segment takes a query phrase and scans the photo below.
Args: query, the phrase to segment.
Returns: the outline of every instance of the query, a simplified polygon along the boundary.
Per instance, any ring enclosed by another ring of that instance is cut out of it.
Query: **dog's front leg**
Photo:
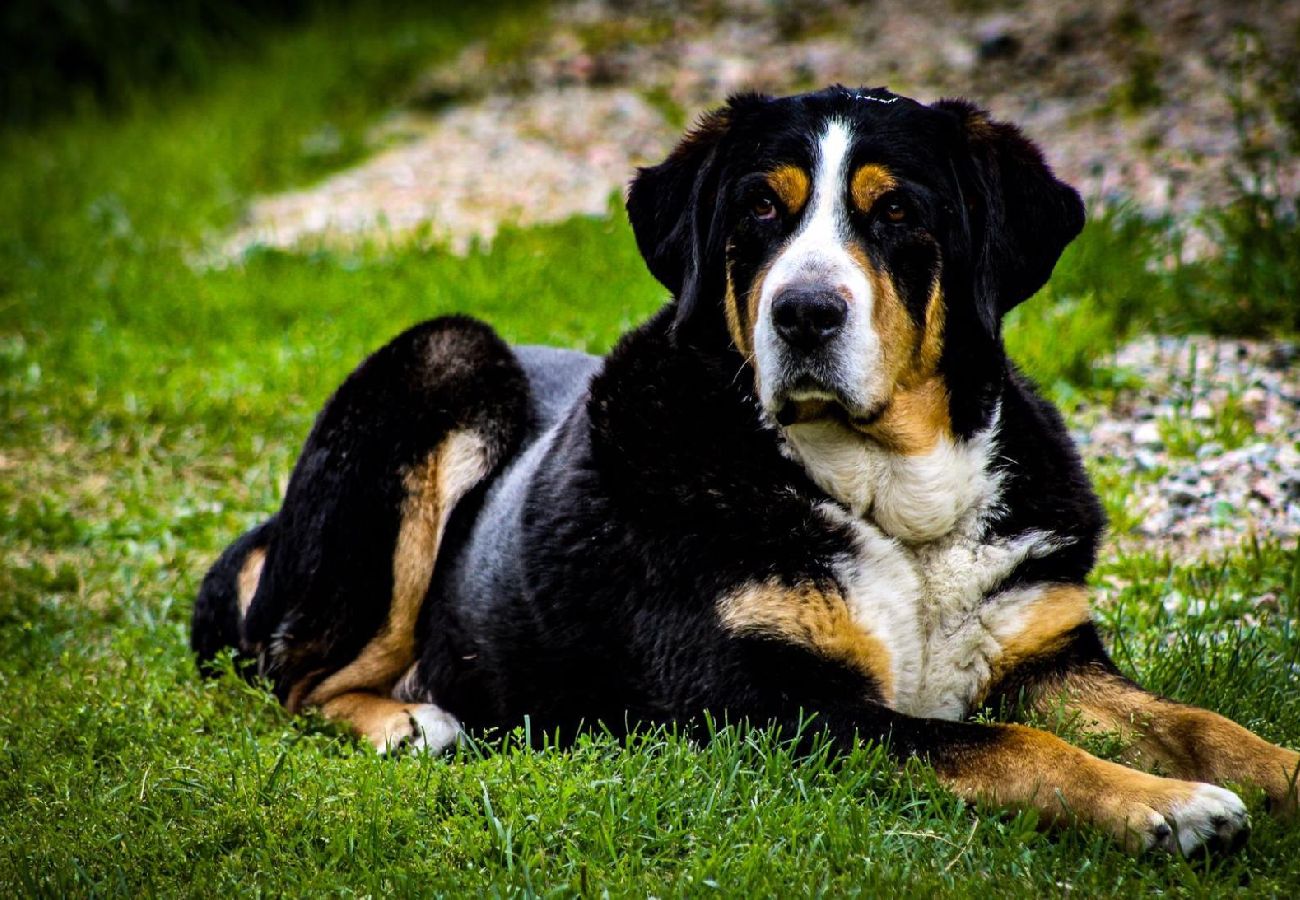
[[[1088,732],[1117,734],[1126,744],[1126,757],[1132,764],[1180,778],[1217,784],[1250,783],[1262,788],[1273,810],[1294,816],[1297,808],[1297,781],[1300,774],[1300,753],[1271,744],[1245,728],[1216,713],[1176,702],[1146,691],[1116,671],[1107,658],[1078,662],[1063,671],[1044,678],[1024,694],[1036,711],[1047,714],[1063,712],[1072,723]]]
[[[1165,778],[1096,757],[1047,732],[1021,726],[913,717],[893,708],[889,668],[881,663],[888,648],[857,624],[835,585],[812,582],[790,585],[775,583],[729,594],[717,610],[727,638],[718,657],[716,690],[704,705],[753,722],[776,721],[787,735],[800,724],[799,710],[816,711],[815,728],[803,736],[825,734],[838,749],[852,747],[857,739],[882,741],[899,760],[914,757],[929,761],[945,785],[962,797],[1037,812],[1043,822],[1061,824],[1077,818],[1102,828],[1131,851],[1157,847],[1189,853],[1205,847],[1234,847],[1246,836],[1248,821],[1245,805],[1231,791],[1189,778]],[[1101,654],[1095,631],[1070,597],[1052,594],[1043,607],[1015,617],[1024,632],[1006,636],[997,668],[1005,685],[1043,671],[1041,654],[1086,649],[1089,634]]]
[[[900,761],[913,757],[928,760],[945,786],[964,799],[1009,808],[1035,811],[1045,824],[1064,825],[1079,820],[1101,828],[1132,853],[1154,848],[1186,854],[1236,849],[1250,832],[1245,804],[1232,792],[1213,785],[1157,776],[1098,758],[1048,732],[1019,725],[913,718],[878,704],[866,704],[866,708],[819,710],[811,728],[804,731],[805,742],[824,734],[834,748],[848,748],[858,739],[881,740]],[[794,715],[775,718],[784,727],[794,728],[799,721]],[[754,722],[764,719],[752,711],[745,716]]]
[[[1275,811],[1294,813],[1296,806],[1296,783],[1300,754],[1269,743],[1221,715],[1163,698],[1144,690],[1122,675],[1111,661],[1089,612],[1087,590],[1082,585],[1048,585],[1034,592],[1040,602],[1019,612],[1013,621],[1018,625],[1001,636],[1001,654],[993,660],[993,678],[978,703],[991,710],[1022,708],[1092,734],[1115,734],[1126,742],[1124,761],[1147,770],[1187,780],[1216,784],[1249,783],[1262,787]]]

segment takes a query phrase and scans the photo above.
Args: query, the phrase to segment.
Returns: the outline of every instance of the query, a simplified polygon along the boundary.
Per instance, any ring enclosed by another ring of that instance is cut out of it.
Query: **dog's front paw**
[[[1161,814],[1172,832],[1161,849],[1176,850],[1187,856],[1209,853],[1215,855],[1235,852],[1243,846],[1250,832],[1250,820],[1245,805],[1236,794],[1223,788],[1208,784],[1197,784],[1187,799],[1175,802],[1157,812]]]
[[[1118,814],[1118,821],[1111,819],[1111,829],[1130,852],[1154,850],[1190,856],[1205,854],[1220,855],[1232,853],[1241,848],[1249,835],[1250,821],[1245,805],[1234,792],[1209,784],[1183,781],[1142,774],[1130,779],[1119,803],[1102,804]],[[1103,818],[1098,824],[1108,824]]]

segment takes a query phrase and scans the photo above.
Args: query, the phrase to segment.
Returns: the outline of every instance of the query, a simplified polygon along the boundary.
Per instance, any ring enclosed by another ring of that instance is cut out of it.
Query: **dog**
[[[1038,291],[1084,223],[1084,204],[1019,130],[961,99],[924,104],[885,90],[836,87],[789,98],[742,95],[703,117],[661,164],[638,170],[625,205],[643,259],[673,299],[602,358],[553,348],[508,346],[485,324],[460,316],[435,319],[405,331],[352,372],[319,414],[291,476],[280,511],[227,548],[204,579],[193,613],[192,647],[205,667],[226,647],[252,660],[289,711],[311,708],[347,725],[380,750],[449,748],[465,729],[508,728],[530,718],[534,731],[567,734],[597,721],[616,731],[645,723],[754,722],[844,751],[863,740],[883,742],[895,758],[922,757],[958,796],[1036,812],[1044,822],[1089,821],[1130,850],[1219,851],[1238,848],[1250,829],[1247,809],[1225,781],[1254,783],[1278,809],[1294,810],[1300,758],[1218,715],[1145,692],[1111,663],[1092,618],[1085,579],[1095,560],[1104,516],[1059,414],[1008,361],[1000,334],[1004,314]],[[1120,734],[1131,766],[1100,759],[1041,729],[971,717],[1063,710],[1085,731]]]

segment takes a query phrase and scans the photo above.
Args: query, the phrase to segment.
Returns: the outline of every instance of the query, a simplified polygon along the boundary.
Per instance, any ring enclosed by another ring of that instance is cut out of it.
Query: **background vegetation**
[[[793,761],[771,734],[726,734],[704,749],[662,732],[618,742],[596,735],[565,751],[528,752],[496,739],[455,759],[382,760],[318,721],[287,718],[267,697],[231,678],[201,683],[185,648],[190,603],[204,568],[230,538],[273,508],[316,408],[360,357],[403,326],[443,311],[474,310],[512,339],[600,349],[662,302],[619,215],[505,234],[489,249],[460,258],[438,251],[379,249],[306,255],[263,252],[227,269],[193,265],[208,238],[233,222],[251,194],[306,182],[357,157],[363,128],[417,68],[492,30],[500,11],[461,7],[374,10],[324,4],[269,39],[237,44],[201,36],[202,77],[153,80],[151,68],[103,77],[105,99],[0,133],[0,554],[0,892],[34,894],[243,893],[788,893],[1021,894],[1244,891],[1289,896],[1300,883],[1300,829],[1270,820],[1252,796],[1256,831],[1243,854],[1218,864],[1127,858],[1090,830],[1043,835],[1029,816],[977,815],[939,789],[922,766],[900,780],[872,747],[843,762]],[[1137,330],[1213,329],[1266,334],[1296,328],[1296,211],[1251,195],[1213,219],[1224,253],[1194,265],[1161,266],[1180,237],[1170,224],[1119,214],[1090,225],[1040,297],[1014,317],[1012,350],[1059,399],[1102,397],[1123,374],[1091,362]],[[1158,690],[1221,710],[1277,742],[1299,745],[1300,550],[1264,538],[1223,558],[1184,568],[1147,553],[1109,559],[1095,578],[1114,598],[1101,613],[1122,665]],[[1274,591],[1277,614],[1254,623],[1245,599]],[[342,136],[325,154],[309,138],[326,126]],[[1112,503],[1127,485],[1102,481]]]

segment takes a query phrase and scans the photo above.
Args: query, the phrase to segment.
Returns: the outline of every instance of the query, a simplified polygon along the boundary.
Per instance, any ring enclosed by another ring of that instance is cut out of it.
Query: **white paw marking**
[[[1172,830],[1179,850],[1186,856],[1211,844],[1210,849],[1230,850],[1236,847],[1249,829],[1250,821],[1246,807],[1237,795],[1228,790],[1208,784],[1199,784],[1189,800],[1170,808],[1164,816]]]
[[[410,707],[405,726],[386,734],[380,753],[385,755],[400,751],[434,754],[440,753],[455,743],[461,734],[460,724],[457,719],[433,704],[421,704]]]

